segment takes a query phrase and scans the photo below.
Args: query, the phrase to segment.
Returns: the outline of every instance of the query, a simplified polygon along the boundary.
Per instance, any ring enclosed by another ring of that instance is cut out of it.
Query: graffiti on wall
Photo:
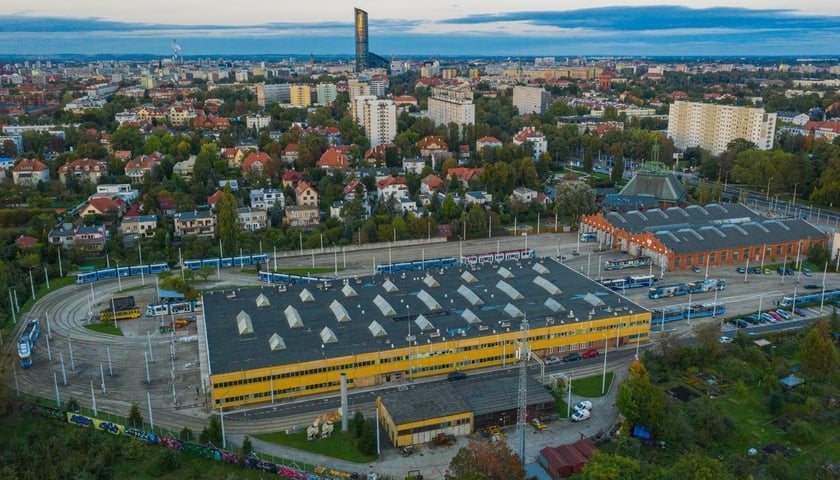
[[[157,434],[90,417],[80,414],[49,407],[37,405],[32,405],[31,410],[34,414],[59,421],[142,441],[168,448],[199,457],[219,462],[234,464],[240,464],[247,468],[274,474],[290,480],[333,480],[339,478],[344,479],[349,478],[351,474],[330,468],[328,475],[317,474],[253,457],[240,458],[240,454],[219,449],[211,445],[201,445],[189,442],[184,442],[174,437]]]

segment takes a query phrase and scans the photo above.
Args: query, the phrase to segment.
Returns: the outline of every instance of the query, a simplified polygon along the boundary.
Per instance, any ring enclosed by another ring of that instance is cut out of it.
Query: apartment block
[[[329,83],[319,83],[317,86],[317,102],[322,105],[329,104],[336,100],[337,96],[337,90],[335,84]]]
[[[432,95],[428,101],[428,115],[435,125],[447,125],[450,123],[455,123],[462,127],[468,125],[475,124],[475,107],[473,103],[473,92],[468,87],[458,86],[453,87],[449,86],[444,87],[432,87]]]
[[[551,93],[541,87],[515,86],[513,89],[513,105],[517,108],[520,115],[533,114],[533,113],[540,114],[544,113],[550,105],[551,101]]]
[[[392,142],[396,136],[397,132],[397,119],[396,106],[393,101],[387,100],[369,100],[363,103],[363,125],[367,137],[370,141],[370,147],[375,148],[381,145]]]
[[[294,106],[307,107],[311,105],[311,89],[309,85],[291,85],[290,90],[290,103]]]
[[[668,128],[668,135],[678,149],[684,150],[691,147],[698,147],[708,150],[714,155],[718,155],[725,151],[731,141],[740,138],[753,142],[759,149],[768,150],[772,148],[775,134],[776,113],[766,113],[763,108],[754,108],[692,102],[677,101],[670,106]]]

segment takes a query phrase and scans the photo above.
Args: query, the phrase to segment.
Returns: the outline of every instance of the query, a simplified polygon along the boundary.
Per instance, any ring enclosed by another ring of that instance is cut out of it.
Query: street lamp
[[[770,177],[768,180],[766,195],[766,202],[769,206],[769,199],[770,185],[773,178],[774,177]]]

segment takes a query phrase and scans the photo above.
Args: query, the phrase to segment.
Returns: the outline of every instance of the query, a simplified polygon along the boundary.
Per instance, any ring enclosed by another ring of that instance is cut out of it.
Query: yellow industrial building
[[[519,361],[522,319],[529,322],[528,348],[538,358],[646,340],[651,326],[651,314],[638,305],[552,259],[525,260],[343,280],[332,280],[307,285],[277,285],[204,293],[204,318],[199,330],[204,346],[201,356],[202,374],[214,408],[226,408],[339,391],[341,372],[346,374],[349,389],[402,383],[423,377],[444,375],[451,372],[509,366]],[[450,421],[465,421],[470,412],[452,416]]]

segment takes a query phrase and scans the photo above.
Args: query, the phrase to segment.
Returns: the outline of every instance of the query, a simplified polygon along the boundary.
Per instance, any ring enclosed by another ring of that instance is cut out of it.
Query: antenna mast
[[[526,316],[521,324],[522,336],[520,347],[519,381],[518,398],[517,425],[518,453],[523,464],[523,466],[526,462],[525,455],[525,443],[527,428],[527,366],[530,353],[527,343],[529,328],[529,324]]]

